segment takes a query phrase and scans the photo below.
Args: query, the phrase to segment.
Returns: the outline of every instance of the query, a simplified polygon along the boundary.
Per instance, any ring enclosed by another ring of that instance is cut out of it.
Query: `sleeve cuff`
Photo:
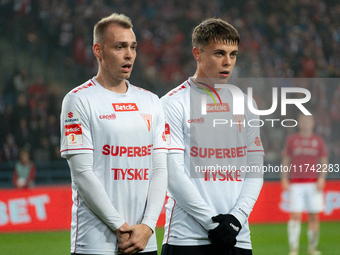
[[[116,223],[111,227],[113,231],[115,231],[124,225],[125,221],[124,219],[120,219],[120,220],[116,222],[118,223]]]
[[[218,223],[213,222],[213,220],[211,219],[209,220],[208,221],[203,227],[208,231],[211,230],[215,228],[220,224]]]
[[[243,228],[243,225],[247,222],[248,218],[245,214],[245,212],[241,212],[240,210],[234,208],[229,214],[233,215],[240,223]]]
[[[147,225],[151,229],[154,234],[155,232],[156,222],[155,224],[153,220],[144,218],[141,223]]]

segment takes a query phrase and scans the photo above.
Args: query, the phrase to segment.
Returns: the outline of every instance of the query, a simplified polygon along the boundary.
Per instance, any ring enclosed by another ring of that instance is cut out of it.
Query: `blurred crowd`
[[[0,137],[1,145],[0,158],[1,162],[13,162],[19,158],[19,150],[24,149],[31,152],[31,157],[35,162],[55,160],[60,159],[59,145],[60,135],[59,119],[62,96],[60,92],[59,88],[47,85],[42,75],[33,79],[29,76],[26,68],[22,68],[19,72],[14,73],[7,82],[3,95],[0,96]]]
[[[193,0],[189,1],[173,0],[166,1],[158,0],[135,1],[131,0],[50,0],[0,0],[0,33],[11,41],[16,49],[27,49],[47,67],[55,63],[61,76],[71,71],[74,79],[64,86],[69,90],[85,81],[96,73],[96,60],[92,53],[92,30],[95,23],[103,17],[115,12],[124,13],[132,19],[138,43],[136,63],[130,80],[132,84],[146,88],[161,96],[193,74],[196,67],[191,51],[191,34],[194,27],[207,17],[219,17],[231,23],[238,29],[241,39],[237,63],[232,77],[291,78],[340,77],[340,3],[333,0],[240,0],[231,2],[223,0]],[[1,97],[1,123],[6,123],[1,128],[1,162],[17,158],[17,147],[28,146],[32,148],[33,160],[58,159],[59,133],[59,113],[62,96],[59,89],[50,85],[43,72],[41,76],[31,77],[26,68],[20,68],[6,80]],[[340,155],[340,138],[336,136],[340,121],[339,89],[328,89],[320,84],[309,88],[315,92],[317,103],[313,106],[320,117],[316,130],[325,137],[331,149],[332,155]],[[279,128],[270,130],[269,136],[263,135],[267,160],[277,160],[287,132]]]

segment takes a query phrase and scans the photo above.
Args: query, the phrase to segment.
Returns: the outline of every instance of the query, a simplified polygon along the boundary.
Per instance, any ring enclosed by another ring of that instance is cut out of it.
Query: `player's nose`
[[[125,59],[129,59],[129,60],[133,58],[135,54],[135,51],[133,49],[129,48],[128,47],[125,53]]]
[[[231,60],[230,56],[225,56],[225,57],[222,64],[224,66],[230,66],[231,64]]]

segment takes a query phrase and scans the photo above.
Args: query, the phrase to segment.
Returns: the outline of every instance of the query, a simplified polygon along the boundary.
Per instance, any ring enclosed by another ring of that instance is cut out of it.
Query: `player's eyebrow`
[[[217,49],[212,52],[214,53],[221,53],[226,54],[226,51],[222,49]]]
[[[121,45],[125,47],[129,46],[129,42],[125,41],[118,41],[114,43],[115,47],[117,45]],[[131,46],[136,46],[137,44],[136,40],[135,42],[134,40],[131,44]]]

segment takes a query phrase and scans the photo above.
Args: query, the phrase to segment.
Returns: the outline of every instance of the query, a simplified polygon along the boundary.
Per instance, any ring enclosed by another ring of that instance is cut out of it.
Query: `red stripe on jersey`
[[[174,204],[171,212],[169,224],[168,230],[168,234],[166,243],[168,243],[169,235],[170,231],[170,227],[173,214],[173,211],[176,204],[176,202],[174,199]]]
[[[67,149],[60,151],[63,152],[73,150],[93,150],[91,151],[95,150],[91,148],[77,148],[75,149]]]
[[[188,80],[187,81],[187,83],[189,84],[190,88],[191,86]]]
[[[75,241],[74,254],[76,251],[77,244],[78,230],[78,218],[79,202],[79,194],[77,190],[77,208],[76,219],[77,217],[76,236]]]
[[[185,151],[185,149],[179,148],[170,148],[167,150],[180,150]]]
[[[264,150],[249,150],[246,152],[264,152]]]
[[[96,86],[95,82],[91,79],[92,84],[95,86]]]
[[[159,147],[161,148],[155,148],[152,150],[158,150],[163,149],[167,150],[167,148],[163,147]]]

